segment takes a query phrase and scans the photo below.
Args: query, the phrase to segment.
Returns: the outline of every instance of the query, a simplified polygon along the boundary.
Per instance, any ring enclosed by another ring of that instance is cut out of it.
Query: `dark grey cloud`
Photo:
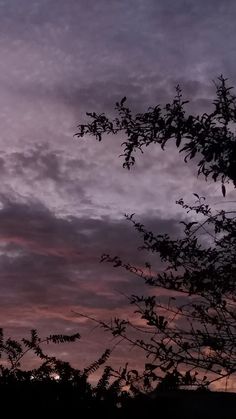
[[[144,284],[124,272],[114,272],[114,268],[99,263],[101,253],[109,253],[117,255],[134,264],[142,265],[148,256],[136,250],[142,242],[134,230],[123,220],[113,220],[107,217],[101,219],[81,218],[72,217],[68,218],[61,218],[56,216],[38,201],[24,202],[14,202],[7,197],[1,197],[2,208],[0,212],[0,234],[1,256],[0,270],[2,297],[4,306],[21,304],[26,305],[42,304],[55,305],[74,305],[79,304],[88,307],[113,307],[122,303],[119,291],[128,292],[144,288]],[[178,228],[176,221],[147,217],[144,222],[157,233],[168,231],[173,234],[177,234]]]
[[[63,100],[65,105],[71,108],[75,107],[77,114],[82,107],[102,105],[110,106],[116,97],[125,94],[141,101],[147,95],[147,100],[156,100],[156,83],[166,84],[163,97],[173,82],[179,82],[183,78],[186,82],[208,84],[211,79],[226,70],[227,75],[235,79],[233,60],[234,42],[233,34],[234,24],[232,17],[236,11],[235,3],[231,0],[225,4],[219,2],[187,1],[174,2],[136,1],[102,1],[98,3],[71,0],[67,2],[49,1],[33,1],[30,6],[28,2],[2,2],[2,31],[13,38],[17,30],[15,37],[26,45],[19,43],[19,49],[26,54],[25,59],[15,76],[20,76],[11,87],[28,90],[37,100],[45,90],[45,96]],[[30,54],[35,57],[35,63],[30,61]],[[28,78],[29,64],[33,70]],[[22,71],[27,77],[22,78]]]

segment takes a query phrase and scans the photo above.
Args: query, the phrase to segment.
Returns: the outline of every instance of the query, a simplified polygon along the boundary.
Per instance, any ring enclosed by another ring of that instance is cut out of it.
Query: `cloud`
[[[124,272],[114,272],[113,267],[98,263],[102,253],[110,253],[121,256],[132,263],[143,264],[147,256],[137,251],[137,248],[141,242],[136,233],[127,224],[125,220],[113,220],[108,217],[98,219],[70,217],[66,218],[58,217],[38,201],[13,201],[6,197],[1,197],[2,207],[0,211],[0,271],[2,295],[2,302],[3,306],[34,305],[46,304],[50,306],[82,304],[86,307],[112,307],[121,306],[123,297],[118,293],[122,292],[129,293],[133,288],[137,291],[143,289],[143,284]],[[176,234],[178,228],[175,220],[147,219],[143,221],[156,232],[168,231]]]
[[[75,365],[83,366],[99,356],[104,349],[104,345],[111,346],[110,336],[103,336],[102,331],[91,332],[95,325],[72,313],[72,311],[91,315],[106,321],[115,315],[133,319],[132,310],[125,296],[133,293],[144,294],[147,290],[142,280],[105,264],[98,263],[103,252],[117,254],[131,262],[141,264],[146,260],[146,255],[136,250],[141,242],[134,230],[123,220],[104,217],[93,219],[89,217],[60,217],[43,205],[39,200],[23,198],[19,196],[2,195],[0,200],[1,204],[0,215],[0,277],[1,295],[0,300],[2,325],[11,336],[20,338],[31,328],[38,328],[41,336],[52,333],[73,333],[79,330],[83,337],[79,345],[80,358],[77,357],[78,345],[68,348],[52,348],[51,351],[64,359],[69,353],[71,362]],[[147,216],[144,221],[147,226],[157,232],[168,231],[172,234],[177,234],[178,227],[175,220],[168,220]],[[122,347],[113,356],[113,365],[119,366]],[[135,367],[139,363],[140,355],[136,354]],[[33,360],[28,359],[28,368]],[[130,363],[134,362],[130,353]],[[92,344],[92,349],[87,352]]]

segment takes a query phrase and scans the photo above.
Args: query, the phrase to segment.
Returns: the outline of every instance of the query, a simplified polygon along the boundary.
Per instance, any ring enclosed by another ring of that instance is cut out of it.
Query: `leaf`
[[[225,198],[226,193],[226,189],[224,184],[222,184],[222,193]]]
[[[148,363],[145,364],[145,369],[151,371],[155,370],[155,369],[159,366],[154,364]]]
[[[60,334],[50,335],[47,339],[47,343],[52,342],[56,344],[61,343],[72,343],[76,341],[78,339],[80,339],[80,335],[81,334],[77,333],[73,335],[64,335]]]
[[[111,350],[107,349],[106,349],[104,353],[102,355],[98,360],[94,362],[86,368],[84,369],[83,374],[87,376],[97,371],[101,365],[102,365],[107,361],[111,354]]]
[[[179,134],[177,134],[176,145],[177,149],[180,145],[181,143],[181,135]]]
[[[120,103],[121,105],[122,107],[124,103],[127,99],[126,97],[123,97]]]

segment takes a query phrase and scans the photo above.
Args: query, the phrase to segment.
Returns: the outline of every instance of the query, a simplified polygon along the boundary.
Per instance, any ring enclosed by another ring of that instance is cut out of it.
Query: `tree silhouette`
[[[130,109],[125,106],[126,96],[115,106],[119,116],[111,120],[104,114],[87,113],[91,120],[88,124],[79,124],[79,129],[75,136],[81,138],[87,135],[95,136],[98,141],[102,141],[102,135],[123,133],[126,138],[122,144],[124,161],[123,166],[129,169],[135,164],[135,151],[142,151],[151,144],[159,144],[163,150],[167,142],[174,141],[176,145],[185,156],[183,161],[187,162],[195,157],[200,157],[198,164],[198,174],[203,174],[207,179],[210,175],[215,180],[221,179],[223,195],[225,191],[224,185],[229,179],[233,181],[236,187],[236,137],[231,125],[236,123],[236,96],[231,93],[232,87],[228,87],[224,77],[220,76],[216,85],[216,98],[213,102],[214,109],[210,114],[194,115],[190,114],[186,116],[185,106],[190,101],[182,99],[182,91],[178,85],[176,89],[176,95],[171,103],[166,104],[162,109],[160,105],[149,108],[147,112],[133,115]]]
[[[37,330],[31,329],[30,338],[22,338],[21,341],[17,341],[11,338],[5,338],[3,329],[0,329],[0,356],[1,360],[0,371],[0,384],[16,381],[51,379],[55,375],[62,380],[66,373],[70,375],[73,370],[68,363],[61,361],[55,357],[47,355],[43,347],[44,346],[50,344],[73,343],[80,339],[80,334],[78,333],[71,335],[54,334],[44,338],[43,339],[39,337]],[[21,364],[25,357],[31,351],[41,362],[40,366],[32,370],[22,371]]]
[[[112,319],[109,323],[99,322],[100,326],[111,332],[114,337],[122,338],[144,351],[148,359],[145,369],[141,376],[147,387],[152,381],[159,388],[176,388],[182,386],[194,385],[202,387],[221,379],[227,378],[236,372],[236,211],[215,210],[208,205],[205,197],[194,194],[195,203],[187,204],[181,199],[177,202],[187,214],[187,221],[181,222],[183,226],[181,238],[173,239],[167,234],[155,234],[148,230],[131,215],[125,215],[143,239],[143,249],[149,252],[158,254],[163,264],[162,269],[156,274],[148,261],[142,269],[131,265],[117,256],[103,255],[101,260],[122,268],[143,279],[149,288],[163,288],[171,292],[167,304],[155,295],[141,296],[133,295],[128,299],[147,326],[139,329],[128,320]],[[115,108],[119,115],[111,121],[105,114],[87,113],[90,118],[89,124],[78,125],[77,139],[91,135],[101,142],[103,134],[115,134],[122,133],[126,138],[122,144],[124,161],[123,166],[129,169],[135,164],[135,151],[141,151],[151,144],[159,144],[163,150],[167,142],[174,141],[177,147],[184,156],[185,162],[197,157],[198,175],[203,174],[206,180],[210,177],[221,182],[223,196],[227,195],[225,184],[232,182],[236,188],[236,136],[234,132],[236,120],[236,97],[232,93],[232,87],[227,87],[227,79],[220,75],[216,84],[216,98],[213,102],[213,112],[197,115],[187,114],[185,107],[188,101],[183,100],[181,90],[178,85],[173,102],[167,104],[162,108],[158,105],[144,113],[133,115],[130,109],[125,106],[126,98],[117,103]],[[180,303],[179,296],[184,296],[185,302]],[[205,240],[201,237],[202,232],[206,233]],[[138,383],[140,377],[133,377]],[[131,333],[136,330],[136,337]]]
[[[71,366],[69,362],[63,361],[46,353],[46,347],[51,344],[57,344],[74,343],[80,339],[80,334],[66,335],[59,334],[55,335],[50,335],[44,338],[40,337],[35,329],[31,330],[30,338],[23,338],[19,341],[14,340],[5,336],[2,329],[0,329],[0,384],[1,404],[10,410],[12,408],[12,414],[16,410],[23,408],[25,414],[33,402],[37,408],[37,412],[51,408],[55,412],[61,413],[63,411],[70,413],[86,411],[103,407],[101,401],[110,399],[110,408],[116,409],[116,404],[120,400],[121,394],[114,382],[108,383],[112,376],[111,368],[106,367],[97,385],[93,386],[88,382],[89,377],[106,363],[110,357],[111,351],[107,350],[95,361],[88,366],[80,370]],[[32,369],[22,369],[22,362],[27,354],[31,352],[40,361],[40,365]]]

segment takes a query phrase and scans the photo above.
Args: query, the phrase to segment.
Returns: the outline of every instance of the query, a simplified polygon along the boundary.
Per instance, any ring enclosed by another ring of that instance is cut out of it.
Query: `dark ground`
[[[99,400],[93,399],[89,396],[79,394],[77,389],[73,388],[69,385],[48,385],[44,383],[38,383],[31,385],[22,383],[9,386],[0,386],[0,401],[2,417],[39,417],[49,417],[53,418],[60,417],[86,418],[90,417],[118,419],[131,418],[140,419],[144,417],[166,419],[170,418],[193,419],[236,419],[236,393],[210,392],[185,391],[161,392],[151,398],[143,395],[138,396],[134,399],[127,399],[122,408],[115,407],[113,398],[105,400]]]

